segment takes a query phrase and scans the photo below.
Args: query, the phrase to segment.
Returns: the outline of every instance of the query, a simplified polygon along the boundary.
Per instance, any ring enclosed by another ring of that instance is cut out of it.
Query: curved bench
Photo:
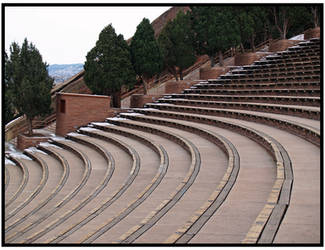
[[[139,171],[140,165],[140,158],[137,152],[133,148],[119,140],[113,137],[109,137],[102,134],[97,134],[93,129],[81,128],[78,131],[79,133],[112,143],[120,147],[133,158],[133,164],[129,176],[116,192],[109,198],[103,201],[101,205],[90,212],[89,216],[82,218],[77,224],[73,225],[66,230],[62,232],[57,236],[49,240],[48,243],[57,243],[61,241],[67,237],[74,232],[78,230],[106,209],[123,194],[132,183],[137,175]],[[98,125],[91,125],[97,128],[102,128],[102,126]],[[150,143],[149,140],[145,142]]]
[[[224,137],[211,131],[199,129],[199,128],[187,125],[182,124],[177,122],[171,122],[163,120],[154,120],[146,117],[140,116],[133,117],[134,115],[125,113],[121,113],[120,117],[137,120],[144,122],[157,124],[176,128],[187,131],[192,132],[201,136],[215,144],[223,150],[228,156],[228,166],[226,172],[223,177],[217,188],[210,196],[208,200],[197,212],[194,217],[192,217],[190,222],[185,225],[187,229],[198,224],[202,227],[209,218],[218,208],[223,202],[230,191],[235,182],[239,169],[239,157],[238,153],[235,148],[231,143],[231,142]],[[141,234],[134,231],[132,233],[130,231],[120,238],[118,242],[121,243],[131,243]],[[181,232],[176,233],[179,237],[187,231],[182,228]],[[143,220],[142,224],[146,222]],[[146,223],[150,223],[150,219],[149,221]],[[209,214],[210,216],[206,215]]]
[[[269,83],[252,83],[238,84],[232,83],[224,84],[220,82],[213,80],[209,80],[208,82],[200,82],[197,84],[193,85],[190,89],[221,89],[219,90],[226,89],[271,89],[269,88],[278,89],[294,89],[298,88],[311,89],[320,89],[320,81],[298,82],[292,82],[284,83],[286,82],[277,83],[273,82]],[[171,94],[172,96],[178,94]]]
[[[204,108],[190,107],[183,106],[181,107],[173,105],[159,105],[151,103],[145,106],[154,109],[147,109],[149,110],[141,109],[134,109],[139,111],[140,113],[144,113],[157,114],[157,109],[161,110],[174,111],[178,111],[176,112],[164,113],[164,115],[177,118],[178,115],[177,112],[182,112],[194,114],[201,114],[217,116],[229,117],[262,123],[272,126],[275,126],[288,132],[299,136],[311,142],[316,145],[320,146],[320,134],[318,130],[299,124],[296,124],[288,121],[271,118],[258,115],[244,113],[233,111]],[[197,116],[183,114],[180,116],[185,117],[185,115],[187,119],[201,119]],[[206,118],[202,118],[203,120]]]
[[[37,226],[59,210],[60,210],[60,208],[67,204],[71,199],[73,199],[86,183],[90,175],[91,168],[91,164],[88,158],[84,153],[73,147],[67,145],[61,141],[57,140],[52,140],[52,139],[48,141],[52,143],[54,143],[53,144],[70,151],[74,154],[79,158],[80,158],[83,163],[84,170],[82,178],[78,185],[67,195],[55,205],[53,209],[46,211],[46,212],[40,219],[39,217],[36,223],[36,221],[24,229],[24,234],[25,234]],[[27,236],[29,238],[22,241],[25,243],[31,243],[33,240],[33,236]],[[22,235],[20,236],[23,237],[27,237],[23,235]]]
[[[25,154],[36,162],[37,162],[40,167],[41,165],[42,173],[42,177],[39,184],[36,187],[24,201],[15,207],[15,209],[8,213],[5,219],[5,221],[7,221],[14,216],[32,201],[42,190],[47,182],[49,173],[47,163],[42,159],[33,154],[27,149],[24,152]]]
[[[147,230],[166,213],[170,209],[174,206],[177,201],[192,184],[195,179],[200,167],[200,157],[199,153],[197,149],[192,143],[185,139],[177,135],[150,127],[144,126],[138,126],[134,124],[127,124],[117,120],[109,120],[109,122],[118,125],[122,125],[129,128],[136,128],[140,130],[149,131],[156,134],[160,135],[177,143],[189,151],[192,157],[192,162],[190,168],[186,177],[171,196],[172,198],[161,203],[151,215],[154,215],[146,218],[147,223],[139,225],[130,229],[132,230],[128,232],[130,235],[136,233],[137,235],[141,234]],[[99,229],[94,233],[88,236],[82,240],[82,243],[89,243],[93,241],[110,228],[111,227],[110,222]],[[123,216],[125,212],[122,211],[121,214]]]
[[[100,181],[98,186],[92,191],[90,189],[90,194],[73,207],[66,212],[50,223],[44,228],[36,233],[26,241],[29,243],[38,239],[62,223],[68,218],[80,210],[88,203],[95,198],[97,194],[101,192],[105,187],[113,174],[114,168],[115,163],[110,153],[104,148],[97,144],[88,142],[80,137],[76,137],[70,134],[66,135],[66,139],[74,141],[78,143],[84,144],[88,146],[88,147],[92,147],[103,156],[107,164],[106,170],[102,180]]]
[[[205,107],[219,108],[226,109],[237,109],[242,110],[240,109],[255,111],[276,113],[277,114],[283,114],[307,118],[311,119],[320,120],[320,112],[319,108],[315,107],[305,107],[288,105],[270,104],[254,103],[240,102],[242,103],[235,102],[213,101],[200,100],[178,99],[174,99],[171,98],[167,99],[162,99],[158,100],[158,103],[168,103],[176,105],[188,106]]]
[[[163,98],[159,99],[159,103],[169,99],[175,99],[198,100],[214,101],[235,102],[244,102],[265,103],[295,105],[307,106],[320,107],[320,97],[311,97],[289,96],[256,96],[238,95],[234,96],[224,95],[208,95],[190,94],[184,95],[186,94],[177,94],[173,95],[170,95]]]
[[[48,145],[51,145],[47,143],[42,143],[37,146],[38,149],[43,151],[54,158],[58,160],[63,169],[63,173],[58,184],[57,185],[53,190],[49,196],[40,202],[37,207],[36,207],[28,213],[19,219],[16,220],[7,227],[8,231],[12,229],[18,225],[24,222],[26,219],[35,214],[51,200],[56,196],[63,187],[65,184],[69,176],[70,171],[68,162],[67,161],[64,157],[57,152],[50,149],[49,149]],[[30,225],[26,225],[28,226],[10,235],[6,236],[6,242],[10,242],[14,240],[28,231]],[[33,223],[37,224],[37,221]]]
[[[296,88],[294,89],[266,89],[246,90],[226,89],[222,90],[216,89],[186,89],[182,92],[185,94],[209,94],[214,95],[212,94],[225,95],[261,95],[259,96],[267,95],[288,96],[312,96],[319,97],[320,95],[320,90],[318,89],[300,89]]]
[[[277,169],[277,177],[274,184],[267,203],[257,218],[255,223],[251,232],[248,233],[247,242],[252,243],[253,237],[256,241],[261,238],[264,243],[271,237],[272,242],[275,234],[283,216],[285,213],[290,200],[290,195],[293,178],[290,159],[283,147],[274,139],[264,133],[245,126],[231,123],[227,123],[211,119],[211,121],[215,121],[214,126],[222,127],[224,128],[233,130],[248,137],[257,142],[270,151],[275,161]],[[201,227],[190,230],[191,226],[190,223],[183,227],[177,232],[170,236],[166,243],[186,243],[195,235],[203,225]],[[174,123],[157,118],[149,118],[145,116],[129,116],[121,114],[122,117],[129,117],[135,120],[139,120],[143,122],[159,122],[168,126],[174,126]],[[197,215],[192,218],[194,221],[199,219],[201,215]],[[205,217],[200,220],[207,220]],[[207,120],[206,124],[211,124]],[[207,208],[208,204],[203,207]],[[273,227],[275,223],[277,226]]]
[[[19,187],[13,196],[7,201],[6,200],[5,208],[7,208],[10,204],[16,200],[18,196],[22,193],[25,187],[26,186],[29,179],[29,173],[27,168],[20,160],[16,159],[9,154],[7,154],[7,158],[12,161],[21,169],[23,174],[23,178],[21,183]]]
[[[20,184],[23,178],[23,176],[22,169],[13,162],[6,157],[8,156],[5,156],[5,182],[6,180],[5,186],[6,184],[5,191],[5,197],[4,197],[6,200],[10,200],[11,196],[11,195],[15,194],[15,190],[19,188],[19,184]],[[6,203],[6,202],[7,201],[3,202]]]
[[[5,183],[4,190],[6,191],[8,187],[10,180],[10,175],[8,170],[5,164]]]

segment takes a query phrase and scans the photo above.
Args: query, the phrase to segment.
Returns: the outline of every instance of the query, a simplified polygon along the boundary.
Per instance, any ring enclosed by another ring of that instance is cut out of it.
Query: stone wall
[[[289,47],[293,46],[299,42],[301,41],[289,40],[280,40],[275,42],[274,42],[270,44],[269,48],[269,52],[273,52],[284,51]]]
[[[185,89],[189,88],[195,84],[197,83],[197,81],[187,80],[181,80],[177,81],[173,80],[172,81],[168,81],[165,85],[165,93],[168,94],[176,93],[180,93]]]
[[[50,137],[42,136],[34,136],[30,137],[26,135],[22,134],[19,134],[17,137],[17,148],[20,150],[24,150],[24,149],[29,147],[33,147],[37,145],[41,142],[45,142],[49,140],[47,139],[50,139]]]
[[[95,121],[104,121],[105,118],[113,116],[114,114],[113,110],[110,107],[110,96],[86,95],[82,94],[62,93],[57,94],[56,129],[56,135],[64,136],[71,131],[75,131],[78,127],[86,125],[90,122]]]
[[[311,39],[312,38],[320,38],[320,27],[316,27],[318,28],[309,29],[304,32],[304,39],[307,40]]]
[[[163,96],[161,95],[147,95],[139,94],[135,94],[131,96],[130,104],[130,108],[142,108],[147,103],[151,103],[157,100]]]
[[[234,65],[237,66],[250,65],[264,56],[264,54],[262,53],[245,53],[243,54],[237,54],[234,59]]]
[[[229,71],[229,67],[217,67],[209,68],[211,67],[206,67],[204,68],[200,68],[200,79],[202,80],[215,79],[219,77],[219,76],[228,72]]]

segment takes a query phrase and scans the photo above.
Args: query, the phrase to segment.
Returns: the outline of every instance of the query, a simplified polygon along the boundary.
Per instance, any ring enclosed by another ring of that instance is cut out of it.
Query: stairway
[[[157,244],[317,244],[321,244],[320,163],[320,128],[321,112],[320,85],[320,39],[310,39],[286,50],[269,56],[251,65],[236,68],[217,79],[202,81],[179,94],[166,95],[154,103],[149,103],[143,108],[134,109],[102,122],[93,122],[62,138],[54,137],[48,142],[26,150],[21,154],[8,154],[5,169],[5,244]]]

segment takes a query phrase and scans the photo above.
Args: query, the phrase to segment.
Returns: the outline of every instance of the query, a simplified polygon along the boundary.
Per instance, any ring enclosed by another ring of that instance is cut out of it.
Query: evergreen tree
[[[171,72],[175,75],[176,80],[178,80],[177,75],[177,67],[181,80],[183,80],[183,70],[187,68],[192,65],[196,59],[194,47],[193,45],[194,35],[192,30],[190,16],[182,12],[179,12],[174,20],[170,21],[164,28],[158,39],[159,43],[163,56],[165,64],[169,70]]]
[[[53,79],[49,77],[47,70],[47,64],[42,61],[42,56],[34,45],[25,39],[21,49],[17,43],[12,43],[10,50],[11,52],[9,61],[7,66],[8,88],[12,98],[12,103],[19,113],[25,114],[28,122],[28,127],[29,135],[33,135],[32,126],[32,122],[35,117],[48,115],[51,111],[51,91],[53,83]]]
[[[315,29],[316,28],[320,26],[319,22],[321,19],[321,12],[320,5],[311,5],[309,8],[312,14],[313,25]]]
[[[6,124],[11,121],[14,117],[15,112],[14,111],[11,94],[9,88],[9,74],[8,70],[9,60],[7,53],[5,51],[4,56],[4,89],[4,97],[3,95],[4,101],[4,118],[5,124]]]
[[[238,25],[235,19],[235,14],[231,6],[195,6],[191,7],[192,13],[193,28],[195,32],[197,41],[196,48],[199,54],[207,54],[210,58],[211,66],[214,66],[214,59],[217,52],[219,55],[219,62],[220,66],[223,66],[223,60],[222,53],[231,47],[234,47],[238,45],[240,41],[240,34],[239,30]]]
[[[264,29],[264,24],[266,24],[266,17],[267,15],[264,7],[256,6],[235,6],[234,8],[236,21],[239,28],[240,36],[241,39],[240,46],[243,54],[245,51],[245,47],[250,47],[254,53],[255,51],[255,43],[257,36],[262,36]]]
[[[163,62],[164,67],[167,69],[169,73],[173,74],[176,80],[178,82],[178,78],[176,66],[176,54],[174,46],[170,38],[169,39],[171,32],[172,34],[172,23],[170,20],[164,27],[158,38],[158,42],[161,53],[162,54]]]
[[[117,36],[114,29],[111,24],[104,28],[101,32],[94,48],[89,51],[86,57],[86,61],[84,66],[85,72],[84,79],[86,84],[94,94],[107,95],[113,95],[113,107],[120,107],[120,93],[122,85],[131,86],[135,83],[135,73],[131,63],[130,51],[128,46],[122,35]]]
[[[305,6],[297,5],[299,6],[285,5],[279,5],[275,6],[271,6],[270,9],[271,17],[275,28],[280,35],[281,39],[287,39],[287,36],[292,36],[304,31],[304,26],[310,19],[310,14]],[[295,32],[290,32],[290,29],[294,31]]]
[[[154,31],[148,19],[144,18],[141,22],[137,27],[136,31],[132,39],[130,46],[132,62],[136,73],[138,75],[141,77],[144,84],[144,89],[146,95],[148,88],[147,84],[149,79],[162,70],[162,59],[158,44],[154,36]]]

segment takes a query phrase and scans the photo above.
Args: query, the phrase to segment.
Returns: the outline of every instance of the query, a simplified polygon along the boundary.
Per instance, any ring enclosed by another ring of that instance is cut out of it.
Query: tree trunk
[[[317,7],[311,7],[312,12],[313,16],[314,24],[314,28],[317,28],[318,26],[318,20],[317,11]]]
[[[144,76],[143,80],[144,94],[145,95],[147,95],[148,91],[148,85],[147,80]]]
[[[28,116],[27,120],[28,126],[28,135],[31,136],[33,135],[32,122],[33,118],[29,118]]]
[[[184,69],[180,68],[179,69],[180,80],[183,80],[183,70]]]
[[[215,57],[213,56],[209,56],[210,62],[210,66],[213,67],[215,66]]]
[[[223,67],[224,65],[223,54],[221,50],[219,52],[219,63],[220,67]]]
[[[255,41],[254,43],[255,39],[255,35],[254,32],[251,36],[251,42],[250,40],[252,52],[254,53],[256,50],[255,45]]]
[[[119,91],[117,92],[116,92],[112,95],[113,99],[112,101],[113,105],[113,107],[118,108],[122,107],[121,106],[121,92]]]
[[[245,49],[244,48],[243,43],[240,43],[241,52],[244,53],[245,53]]]
[[[167,66],[167,69],[169,73],[171,73],[175,78],[177,82],[178,80],[178,78],[177,73],[174,67]]]

